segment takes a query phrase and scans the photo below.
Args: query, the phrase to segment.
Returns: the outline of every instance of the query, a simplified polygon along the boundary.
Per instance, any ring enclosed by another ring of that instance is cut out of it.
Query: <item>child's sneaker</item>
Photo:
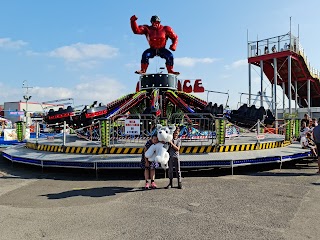
[[[145,187],[145,189],[150,189],[150,187],[149,182],[146,182]]]
[[[156,186],[155,182],[152,182],[151,184],[151,188],[154,189],[158,188],[157,187],[157,184]]]

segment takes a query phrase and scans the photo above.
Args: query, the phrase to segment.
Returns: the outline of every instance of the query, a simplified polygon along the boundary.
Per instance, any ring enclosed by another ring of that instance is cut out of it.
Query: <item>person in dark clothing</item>
[[[313,139],[316,145],[317,150],[318,162],[318,168],[319,168],[317,173],[320,174],[320,125],[317,125],[313,130]],[[317,122],[320,122],[320,118],[319,121]]]
[[[300,121],[302,122],[306,122],[306,126],[309,127],[310,120],[310,116],[306,113],[305,115],[304,113],[304,118]]]
[[[180,131],[177,127],[173,134],[173,139],[170,143],[169,141],[169,149],[168,151],[170,156],[169,161],[169,183],[166,187],[166,189],[174,187],[173,186],[173,168],[175,168],[176,175],[178,182],[178,188],[181,189],[182,189],[182,185],[181,174],[180,165],[179,152],[181,145],[181,138],[179,138],[179,135]]]

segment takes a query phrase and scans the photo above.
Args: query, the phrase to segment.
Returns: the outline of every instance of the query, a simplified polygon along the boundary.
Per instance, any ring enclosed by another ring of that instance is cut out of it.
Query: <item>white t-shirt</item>
[[[301,139],[302,137],[306,137],[306,134],[311,130],[307,127],[305,127],[305,128],[300,130],[300,135]]]
[[[300,143],[302,148],[308,147],[308,141],[306,137],[304,136],[302,137],[301,138]]]

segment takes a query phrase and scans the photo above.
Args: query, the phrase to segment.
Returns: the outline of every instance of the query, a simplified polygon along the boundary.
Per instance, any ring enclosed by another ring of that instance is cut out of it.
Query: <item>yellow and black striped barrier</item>
[[[267,149],[278,148],[283,146],[283,141],[278,141],[280,142],[276,142],[258,143],[246,144],[228,145],[218,146],[217,152],[228,152],[241,151],[245,151],[260,150]]]
[[[109,149],[108,153],[111,154],[142,154],[144,147],[109,147]]]
[[[101,146],[93,147],[85,147],[69,146],[47,145],[33,143],[27,142],[26,147],[28,148],[41,151],[54,152],[60,153],[83,154],[142,154],[144,147],[99,147]],[[182,146],[180,150],[180,154],[195,154],[202,153],[225,152],[248,151],[256,150],[269,149],[283,147],[290,145],[292,143],[289,141],[277,141],[275,142],[257,143],[247,144],[225,145],[218,145],[196,146]]]
[[[183,146],[180,148],[180,152],[181,154],[185,154],[202,153],[206,153],[215,152],[216,148],[216,146],[212,145],[208,145],[210,146]]]

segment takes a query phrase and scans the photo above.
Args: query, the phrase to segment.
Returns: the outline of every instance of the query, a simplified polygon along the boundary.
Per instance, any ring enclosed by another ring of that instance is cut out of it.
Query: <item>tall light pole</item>
[[[24,96],[23,97],[26,102],[26,109],[25,113],[26,119],[26,123],[27,127],[29,126],[28,117],[28,102],[31,98],[33,96],[29,95],[29,88],[33,88],[28,86],[28,82],[29,81],[25,80],[24,79],[22,88],[25,88],[26,90],[26,92]]]

